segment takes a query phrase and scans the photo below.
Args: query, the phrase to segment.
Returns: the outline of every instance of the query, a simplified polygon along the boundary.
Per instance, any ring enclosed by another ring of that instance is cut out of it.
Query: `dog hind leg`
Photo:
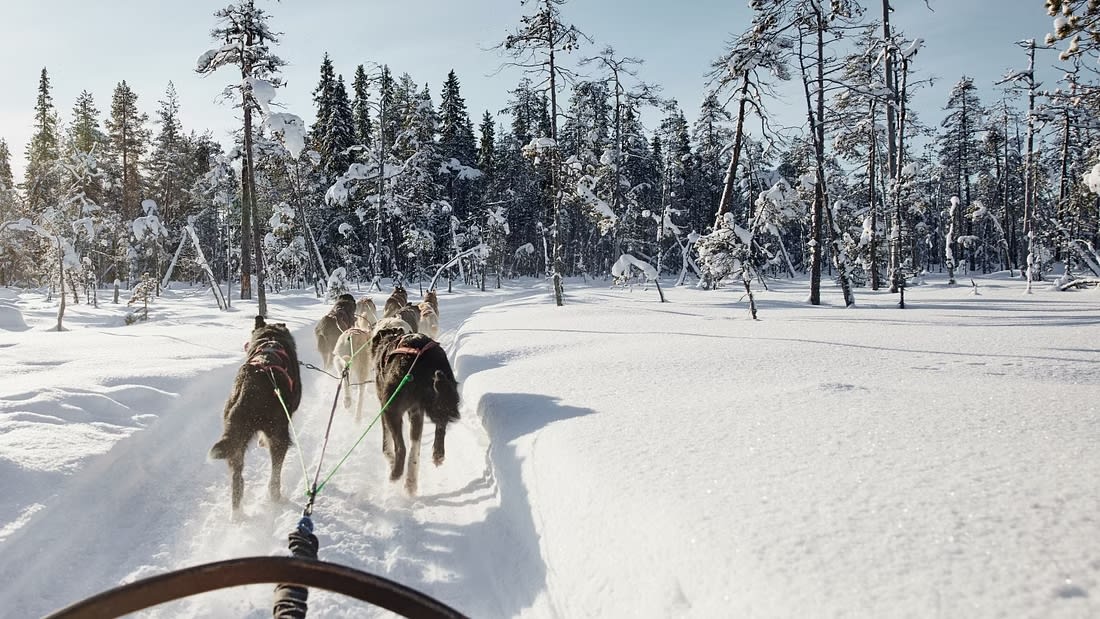
[[[410,439],[408,469],[406,476],[405,489],[410,496],[417,495],[420,452],[422,433],[424,421],[424,412],[418,409],[410,412]]]
[[[395,463],[394,443],[393,441],[388,418],[388,415],[384,415],[382,420],[383,440],[382,451],[392,469]]]
[[[400,479],[404,471],[405,460],[406,456],[406,447],[403,435],[402,420],[404,414],[404,410],[396,410],[392,408],[385,413],[385,420],[389,428],[394,452],[391,471],[390,480],[393,481]]]
[[[282,499],[281,486],[281,474],[286,454],[289,447],[289,438],[276,436],[274,437],[268,436],[268,445],[271,458],[271,470],[269,482],[269,497],[272,502],[280,502]]]
[[[236,516],[239,512],[243,496],[244,482],[243,478],[244,458],[244,449],[242,447],[235,450],[228,455],[227,460],[231,476],[231,502],[233,514]]]
[[[435,429],[435,433],[433,445],[433,462],[436,466],[440,466],[443,462],[445,458],[445,446],[446,424],[436,424]]]

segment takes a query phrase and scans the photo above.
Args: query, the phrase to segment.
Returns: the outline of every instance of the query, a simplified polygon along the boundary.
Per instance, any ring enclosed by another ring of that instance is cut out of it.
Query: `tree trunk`
[[[554,44],[555,37],[554,28],[554,19],[549,19],[549,83],[551,107],[551,137],[554,142],[551,161],[551,181],[550,186],[553,212],[552,235],[552,248],[554,299],[556,306],[563,306],[563,292],[560,236],[561,212],[561,193],[559,185],[561,181],[561,158],[557,142],[557,117],[555,53]]]
[[[874,129],[876,116],[874,103],[870,105],[871,125],[871,132],[867,166],[868,184],[868,199],[871,234],[869,242],[870,266],[870,286],[873,291],[877,291],[881,284],[878,269],[878,258],[877,229],[878,217],[877,200],[875,188],[875,175],[877,159],[877,141]]]
[[[891,189],[892,193],[900,193],[899,149],[895,119],[895,108],[902,99],[896,89],[894,70],[894,56],[895,52],[890,23],[891,8],[888,0],[882,0],[883,27],[885,84],[888,92],[886,110],[887,140],[887,152],[889,177],[893,183]],[[896,211],[891,234],[888,270],[891,282],[890,292],[895,292],[893,273],[900,268],[901,262],[901,212],[900,208]],[[871,289],[877,290],[874,280]]]
[[[730,161],[724,180],[723,188],[718,209],[715,220],[714,229],[720,229],[724,214],[731,210],[736,182],[736,175],[743,144],[743,130],[750,82],[747,74],[742,77],[739,107]]]

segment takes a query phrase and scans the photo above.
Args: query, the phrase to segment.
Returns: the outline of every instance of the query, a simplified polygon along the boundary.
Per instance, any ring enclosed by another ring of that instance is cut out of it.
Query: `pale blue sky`
[[[203,78],[193,72],[196,58],[213,44],[208,35],[215,22],[211,14],[226,1],[188,0],[165,2],[142,0],[2,0],[0,14],[0,134],[12,148],[17,176],[21,176],[24,148],[30,137],[36,84],[43,65],[50,71],[54,101],[67,123],[74,100],[83,88],[92,92],[102,113],[107,112],[113,87],[124,78],[139,95],[139,106],[152,116],[169,80],[173,81],[180,96],[185,129],[212,129],[221,140],[236,123],[231,107],[215,102],[216,95],[234,78],[231,68]],[[440,85],[450,69],[455,68],[475,124],[485,109],[497,112],[520,77],[519,69],[509,68],[494,74],[502,59],[495,51],[486,51],[516,26],[523,11],[518,0],[422,0],[403,3],[391,0],[286,0],[282,2],[256,1],[272,15],[271,26],[283,35],[276,52],[290,63],[283,72],[288,85],[275,100],[312,122],[312,96],[323,52],[329,51],[339,72],[349,81],[357,63],[366,62],[388,63],[397,74],[408,72],[419,85],[427,81],[438,104]],[[705,74],[730,37],[746,28],[750,13],[744,0],[685,0],[661,2],[650,0],[571,0],[564,9],[565,18],[597,40],[583,56],[610,44],[620,53],[645,59],[640,77],[663,87],[665,95],[677,98],[691,119],[703,96]],[[1051,23],[1038,0],[931,0],[932,13],[922,0],[895,0],[894,26],[927,41],[915,64],[924,75],[940,77],[934,87],[917,94],[916,105],[928,122],[938,122],[951,85],[964,73],[975,77],[987,102],[993,99],[992,83],[1009,68],[1024,66],[1024,53],[1013,41],[1029,37],[1043,38]],[[791,103],[774,102],[771,109],[786,123],[801,123],[804,113],[796,96]],[[1040,64],[1051,66],[1055,56],[1049,52]],[[879,1],[865,2],[873,10],[878,10]]]

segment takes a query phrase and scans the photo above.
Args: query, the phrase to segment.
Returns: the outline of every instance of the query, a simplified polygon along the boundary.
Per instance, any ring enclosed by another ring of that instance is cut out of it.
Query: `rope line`
[[[286,415],[291,432],[296,446],[303,472],[304,478],[308,478],[307,468],[296,429],[293,423],[291,415],[275,379],[273,371],[269,369],[268,372],[273,384],[274,392],[282,407]]]

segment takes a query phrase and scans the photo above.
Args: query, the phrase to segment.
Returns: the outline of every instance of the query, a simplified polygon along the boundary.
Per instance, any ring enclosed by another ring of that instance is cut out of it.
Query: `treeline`
[[[261,290],[393,278],[408,282],[430,278],[448,262],[447,276],[482,286],[513,276],[619,276],[633,259],[651,264],[662,277],[714,287],[734,278],[747,285],[761,276],[810,274],[812,303],[820,302],[820,278],[836,278],[848,304],[855,288],[898,285],[923,271],[978,272],[1010,270],[1033,282],[1061,262],[1072,276],[1100,277],[1100,207],[1089,186],[1099,105],[1094,84],[1096,10],[1088,2],[1046,2],[1059,30],[1046,41],[1021,43],[1020,69],[980,95],[979,85],[964,75],[944,97],[944,122],[930,127],[907,106],[914,89],[929,87],[920,67],[921,41],[889,24],[889,0],[869,6],[850,0],[763,0],[752,3],[754,21],[718,54],[691,124],[680,104],[641,78],[642,62],[603,47],[562,18],[563,0],[541,0],[499,47],[515,63],[518,80],[503,109],[470,117],[455,70],[437,92],[392,68],[363,61],[346,80],[325,53],[313,94],[315,123],[307,129],[293,116],[268,107],[281,84],[268,15],[247,0],[218,12],[218,45],[199,60],[204,73],[232,63],[245,79],[226,73],[255,123],[246,121],[229,153],[207,132],[181,127],[175,89],[169,84],[152,119],[140,111],[137,94],[121,81],[105,114],[84,91],[63,123],[43,68],[23,184],[13,186],[9,145],[0,142],[0,281],[9,285],[61,285],[77,298],[116,279],[132,284],[145,274],[200,280],[204,261],[217,282],[258,280]],[[774,127],[767,101],[793,84],[805,106],[807,126],[794,133]],[[1039,86],[1033,68],[1062,39],[1060,84]],[[660,117],[657,127],[643,127],[642,116]],[[185,236],[200,245],[180,252]]]

